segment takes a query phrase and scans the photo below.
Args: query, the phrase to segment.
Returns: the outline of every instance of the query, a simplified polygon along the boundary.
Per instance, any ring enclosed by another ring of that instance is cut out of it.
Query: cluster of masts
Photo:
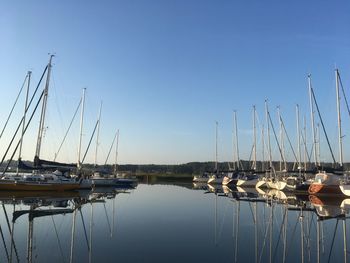
[[[40,157],[42,141],[45,129],[45,120],[53,55],[51,55],[48,64],[45,69],[35,90],[29,101],[29,90],[31,78],[31,71],[27,74],[23,85],[2,131],[0,137],[0,139],[10,118],[19,96],[26,82],[27,88],[25,103],[24,113],[22,118],[1,161],[0,165],[3,165],[11,146],[15,145],[15,148],[1,175],[0,184],[0,190],[37,191],[58,191],[73,190],[85,188],[91,188],[95,186],[113,186],[123,184],[132,184],[136,181],[133,179],[121,178],[117,173],[117,159],[118,151],[119,129],[116,132],[106,160],[105,165],[106,165],[115,141],[117,140],[116,145],[114,171],[113,174],[105,173],[104,177],[100,172],[93,172],[87,175],[83,170],[82,166],[92,141],[94,135],[97,129],[95,156],[95,168],[97,165],[97,156],[99,141],[99,136],[102,102],[99,111],[98,119],[84,155],[82,156],[81,151],[83,127],[85,96],[85,89],[83,89],[83,93],[77,109],[61,144],[57,152],[53,161],[42,160]],[[59,163],[55,161],[59,152],[80,106],[81,106],[80,131],[79,136],[78,159],[76,165]],[[33,167],[29,166],[23,163],[21,159],[23,142],[23,138],[30,123],[41,102],[41,111],[37,142]],[[43,89],[27,123],[26,122],[27,113],[38,91],[42,81],[46,74],[46,81],[44,89]],[[18,160],[17,169],[15,173],[8,172],[9,167],[18,149]],[[20,138],[16,145],[14,142],[16,135],[22,126]],[[33,172],[20,172],[20,169],[29,169]],[[71,169],[75,169],[75,174],[71,175]]]
[[[338,131],[339,159],[336,161],[324,124],[311,82],[311,75],[308,75],[308,85],[310,108],[311,125],[312,145],[312,155],[308,153],[306,138],[306,122],[304,117],[304,127],[302,131],[300,127],[299,105],[296,105],[297,147],[297,151],[294,150],[292,143],[286,129],[279,107],[277,107],[278,120],[279,124],[279,137],[272,121],[267,100],[265,100],[265,120],[266,130],[262,127],[261,137],[262,139],[262,155],[261,170],[257,170],[257,136],[256,121],[257,117],[255,105],[253,108],[253,145],[251,154],[253,157],[252,165],[248,169],[243,167],[239,155],[237,123],[237,115],[235,110],[233,117],[234,127],[233,132],[234,140],[234,156],[233,169],[230,167],[229,171],[219,171],[217,163],[217,136],[218,124],[216,121],[216,130],[215,167],[213,172],[206,172],[199,176],[194,176],[193,181],[211,184],[233,185],[239,187],[249,187],[274,189],[282,191],[299,191],[311,194],[334,194],[339,195],[344,194],[350,196],[350,182],[347,177],[343,164],[343,138],[340,105],[340,91],[341,89],[347,109],[350,117],[350,110],[340,76],[339,70],[335,69],[335,78]],[[330,167],[325,166],[321,166],[320,155],[320,136],[321,130],[320,125],[315,126],[315,112],[317,112],[320,122],[333,162]],[[271,138],[271,132],[275,139],[280,157],[279,170],[275,169],[272,155]],[[290,147],[295,161],[292,169],[289,168],[285,152],[285,143],[286,139]],[[268,154],[267,160],[265,160],[265,147]],[[304,154],[304,160],[302,163],[302,150]]]

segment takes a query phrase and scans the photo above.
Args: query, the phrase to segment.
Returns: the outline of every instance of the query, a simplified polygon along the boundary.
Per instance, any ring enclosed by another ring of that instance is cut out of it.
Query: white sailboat
[[[234,111],[233,120],[234,126],[233,131],[234,129],[234,141],[235,149],[237,160],[237,170],[228,172],[223,178],[222,181],[222,183],[224,186],[231,185],[235,184],[237,181],[237,176],[239,172],[240,168],[239,148],[238,145],[238,136],[237,119],[237,115],[236,111]],[[233,160],[234,168],[236,168],[235,161],[236,160]]]
[[[219,173],[218,168],[218,122],[216,122],[216,136],[215,153],[215,169],[214,173],[211,176],[210,175],[207,183],[210,184],[222,184],[223,178],[224,177],[223,173]]]
[[[255,187],[259,180],[259,177],[255,174],[256,168],[256,154],[257,156],[256,149],[256,109],[254,104],[253,109],[253,157],[253,163],[252,168],[253,172],[249,172],[245,173],[245,172],[239,174],[237,179],[236,186],[241,187]]]

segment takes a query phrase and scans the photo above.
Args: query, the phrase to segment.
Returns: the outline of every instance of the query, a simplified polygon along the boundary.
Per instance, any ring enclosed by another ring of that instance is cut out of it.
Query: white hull
[[[285,193],[279,190],[275,189],[270,189],[272,190],[268,190],[267,195],[267,196],[275,198],[281,200],[287,200],[288,198]]]
[[[258,180],[255,187],[257,188],[266,187],[266,180],[264,179],[260,179],[262,180]]]
[[[194,176],[193,181],[193,182],[200,183],[207,183],[208,181],[208,177],[196,176]]]
[[[223,180],[223,179],[222,177],[218,177],[214,176],[215,177],[210,177],[207,183],[210,184],[222,184]]]
[[[238,179],[237,183],[236,184],[237,186],[246,187],[255,187],[257,184],[259,180],[258,178],[254,178],[256,179],[246,180],[242,179]]]
[[[233,184],[231,183],[235,180],[232,178],[230,178],[226,176],[222,179],[222,184],[226,186],[226,185]]]
[[[340,187],[340,189],[344,195],[349,196],[350,196],[350,184],[342,184],[338,187]]]
[[[285,188],[287,184],[285,181],[267,181],[266,183],[268,188],[273,189],[280,190],[280,191],[284,189],[285,189]]]

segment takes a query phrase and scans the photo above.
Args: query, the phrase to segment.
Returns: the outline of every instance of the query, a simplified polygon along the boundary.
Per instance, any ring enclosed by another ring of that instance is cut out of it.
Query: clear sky
[[[116,129],[120,128],[119,163],[170,164],[213,160],[215,144],[215,121],[219,122],[219,161],[232,160],[232,112],[237,109],[240,156],[247,160],[252,144],[252,104],[257,106],[260,126],[264,120],[264,100],[269,98],[269,106],[277,129],[276,106],[280,106],[291,140],[295,143],[295,104],[300,103],[301,116],[305,115],[310,136],[309,124],[310,120],[307,87],[307,74],[311,73],[316,94],[332,144],[337,157],[337,132],[334,67],[339,68],[350,101],[350,3],[346,1],[269,1],[147,0],[83,1],[19,1],[1,0],[0,5],[0,31],[1,35],[0,64],[0,86],[1,90],[0,119],[1,129],[10,110],[27,71],[33,70],[32,84],[37,82],[48,59],[48,53],[55,53],[52,71],[48,109],[47,128],[43,145],[43,157],[53,159],[80,98],[82,88],[87,87],[86,109],[83,142],[85,149],[97,117],[99,104],[103,102],[98,163],[104,162]],[[74,162],[77,158],[79,118],[77,118],[58,160]],[[23,159],[33,159],[38,122],[38,114],[25,138]],[[8,130],[0,140],[1,153],[8,143],[21,115],[23,102],[23,95]],[[350,161],[349,140],[350,119],[343,106],[345,159]],[[321,135],[321,159],[329,160],[328,150]],[[87,162],[93,162],[94,148],[88,155]],[[274,157],[278,151],[274,142]],[[287,149],[288,157],[292,158],[291,151]]]

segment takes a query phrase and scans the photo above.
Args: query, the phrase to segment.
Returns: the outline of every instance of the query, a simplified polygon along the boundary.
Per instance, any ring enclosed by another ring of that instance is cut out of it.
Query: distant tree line
[[[185,174],[190,175],[197,174],[201,174],[205,172],[215,172],[215,162],[189,162],[189,163],[174,165],[141,164],[123,164],[117,166],[117,171],[132,174],[138,175],[143,174],[170,174],[168,175],[177,174]],[[96,167],[92,164],[84,164],[82,168],[86,171],[102,171],[108,173],[113,173],[114,169],[114,165],[100,165]],[[231,162],[218,162],[218,171],[228,171],[238,167],[236,163],[235,165]],[[243,160],[240,163],[240,169],[247,170],[252,170],[252,162]],[[262,162],[258,161],[257,164],[256,170],[260,171],[268,169],[269,164],[266,162]],[[287,170],[297,170],[297,164],[288,161],[287,166]],[[280,162],[274,161],[272,165],[277,172],[280,168]],[[11,166],[9,171],[15,170],[17,164],[14,161]],[[344,170],[349,171],[350,167],[349,162],[344,165]],[[334,166],[330,163],[324,163],[323,166],[326,167],[331,167]],[[32,161],[25,161],[27,164],[32,165]],[[3,168],[7,165],[5,161],[1,168]],[[308,167],[312,167],[314,164],[307,164]]]

